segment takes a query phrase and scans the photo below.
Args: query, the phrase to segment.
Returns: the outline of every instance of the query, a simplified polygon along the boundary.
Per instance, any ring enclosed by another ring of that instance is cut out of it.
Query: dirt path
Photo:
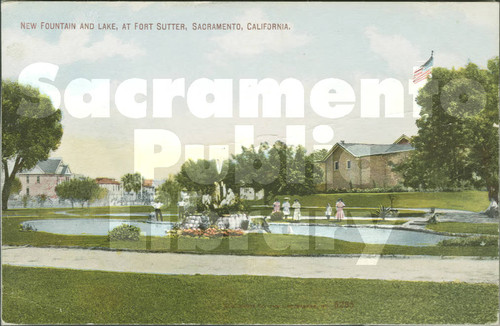
[[[2,264],[21,266],[66,268],[70,269],[163,274],[174,274],[249,275],[259,275],[310,278],[350,278],[419,281],[455,281],[475,283],[499,283],[498,259],[480,259],[463,257],[445,258],[425,256],[388,258],[327,256],[323,257],[282,257],[186,254],[164,253],[147,253],[55,248],[13,247],[3,246],[2,251]]]

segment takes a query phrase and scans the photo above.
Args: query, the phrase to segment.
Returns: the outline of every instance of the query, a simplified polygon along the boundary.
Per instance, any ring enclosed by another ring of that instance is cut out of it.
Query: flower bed
[[[222,229],[212,227],[205,230],[199,229],[192,229],[194,228],[179,230],[175,234],[180,236],[195,237],[204,237],[213,238],[233,236],[240,236],[244,235],[244,230]]]

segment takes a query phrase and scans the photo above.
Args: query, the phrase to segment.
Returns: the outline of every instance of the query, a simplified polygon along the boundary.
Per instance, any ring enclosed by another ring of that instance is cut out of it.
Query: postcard
[[[2,322],[8,324],[495,324],[499,319],[498,227],[499,145],[499,2],[331,2],[22,2],[2,2]]]

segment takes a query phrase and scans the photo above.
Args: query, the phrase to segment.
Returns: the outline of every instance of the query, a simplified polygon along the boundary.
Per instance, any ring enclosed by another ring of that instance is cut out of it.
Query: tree
[[[20,178],[15,177],[13,181],[12,181],[10,194],[13,195],[19,194],[22,189],[22,185],[20,180],[18,179]]]
[[[48,159],[49,153],[59,147],[63,132],[61,122],[61,111],[54,108],[49,97],[41,94],[38,89],[7,80],[2,80],[2,165],[4,176],[4,181],[2,193],[2,208],[7,210],[8,200],[15,177],[18,172],[31,169],[40,161]]]
[[[241,186],[246,186],[254,188],[257,191],[264,189],[264,201],[272,200],[274,196],[281,194],[300,195],[311,194],[316,191],[316,184],[321,183],[322,171],[314,163],[314,155],[307,155],[305,148],[301,146],[296,147],[287,145],[281,141],[277,141],[271,148],[267,143],[262,143],[257,151],[253,146],[246,148],[242,148],[242,153],[234,157],[236,164],[236,183]]]
[[[140,173],[137,172],[133,174],[129,173],[122,176],[121,180],[124,188],[126,192],[133,192],[137,194],[139,193],[139,192],[142,188],[143,179]]]
[[[169,175],[168,179],[164,180],[166,181],[158,187],[156,193],[158,201],[162,203],[166,206],[171,206],[176,203],[181,189],[181,185],[176,181],[174,175]]]
[[[181,167],[181,171],[175,176],[175,180],[182,187],[187,189],[187,190],[200,192],[203,194],[212,194],[215,190],[215,182],[221,182],[225,176],[227,170],[228,162],[224,162],[220,174],[217,168],[217,164],[215,160],[197,160],[196,162],[192,160],[187,160]]]
[[[37,195],[37,201],[40,206],[40,207],[44,207],[45,202],[47,201],[48,197],[46,194],[41,194]]]
[[[417,102],[421,107],[421,117],[416,122],[419,134],[411,139],[415,148],[406,161],[395,168],[403,173],[405,185],[417,188],[431,189],[460,188],[466,185],[487,188],[490,201],[498,202],[498,154],[499,150],[498,133],[499,116],[498,111],[498,70],[499,61],[498,56],[488,62],[488,69],[481,69],[471,62],[464,68],[456,69],[434,68],[430,80],[419,92]]]
[[[264,201],[267,202],[269,195],[273,193],[276,193],[280,183],[278,182],[280,165],[280,159],[277,151],[271,152],[268,143],[264,142],[256,149],[253,145],[249,147],[242,147],[242,152],[239,154],[233,157],[235,164],[235,177],[234,181],[235,185],[242,187],[251,187],[257,192],[263,189],[264,191]]]
[[[80,202],[82,206],[86,203],[90,206],[90,202],[98,198],[102,194],[101,189],[97,183],[94,179],[88,178],[78,179],[74,178],[67,181],[65,181],[56,186],[56,193],[60,199],[70,200],[73,206],[75,202]]]
[[[76,200],[76,184],[72,181],[73,179],[70,180],[61,182],[56,186],[55,191],[60,200],[68,200],[72,203],[72,207],[74,207],[74,203]]]
[[[108,189],[104,188],[100,186],[99,187],[95,193],[95,194],[91,200],[90,201],[90,202],[94,202],[95,201],[104,199],[108,196],[109,192]]]
[[[315,151],[311,153],[311,158],[315,161],[320,161],[324,159],[328,153],[328,150],[326,149],[322,149],[320,150],[315,150]]]

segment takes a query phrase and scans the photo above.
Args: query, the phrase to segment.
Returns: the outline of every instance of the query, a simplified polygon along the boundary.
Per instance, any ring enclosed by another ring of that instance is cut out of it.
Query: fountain
[[[226,185],[222,182],[214,182],[215,191],[211,194],[203,194],[200,201],[198,203],[199,196],[189,196],[189,199],[196,198],[196,202],[190,201],[186,201],[186,215],[179,224],[179,229],[206,229],[212,225],[222,230],[228,229],[233,230],[246,230],[250,222],[249,217],[240,211],[240,201],[231,188],[226,189]],[[204,212],[200,214],[195,214],[195,207]],[[190,211],[188,207],[192,208]]]

